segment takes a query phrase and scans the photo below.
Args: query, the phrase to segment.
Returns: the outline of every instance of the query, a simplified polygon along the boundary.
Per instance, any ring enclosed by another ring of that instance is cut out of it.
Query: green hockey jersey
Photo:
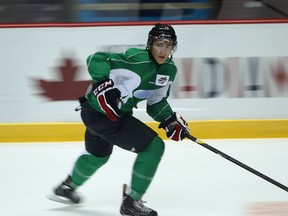
[[[173,113],[172,109],[167,101],[169,94],[171,85],[175,78],[177,69],[173,61],[169,57],[165,63],[160,65],[156,63],[147,51],[143,49],[131,48],[124,53],[117,53],[97,52],[87,58],[87,64],[89,73],[95,83],[109,78],[113,80],[115,87],[121,91],[121,96],[123,103],[120,110],[124,113],[133,114],[133,108],[137,108],[137,105],[140,101],[147,100],[146,112],[156,121],[161,122]],[[87,96],[89,102],[92,107],[99,111],[101,111],[96,98],[91,91]]]

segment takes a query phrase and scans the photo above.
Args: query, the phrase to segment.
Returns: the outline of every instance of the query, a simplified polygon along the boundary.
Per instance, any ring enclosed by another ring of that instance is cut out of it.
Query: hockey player
[[[172,26],[158,23],[149,31],[146,49],[129,48],[124,54],[116,53],[97,52],[87,58],[88,71],[94,83],[89,87],[84,97],[80,98],[81,112],[81,117],[86,127],[85,138],[85,152],[78,157],[71,172],[65,181],[55,188],[51,200],[75,204],[81,201],[76,189],[86,181],[102,166],[108,161],[114,145],[137,154],[132,173],[131,182],[128,189],[126,183],[123,188],[123,199],[120,209],[121,215],[146,216],[158,216],[157,212],[143,205],[142,199],[155,174],[164,151],[164,143],[157,133],[132,115],[132,110],[137,107],[137,102],[147,100],[147,113],[156,121],[160,122],[159,128],[164,128],[168,137],[176,141],[182,140],[189,131],[186,121],[178,114],[173,111],[167,100],[169,93],[170,87],[175,78],[177,69],[172,59],[172,55],[177,46],[177,37]]]

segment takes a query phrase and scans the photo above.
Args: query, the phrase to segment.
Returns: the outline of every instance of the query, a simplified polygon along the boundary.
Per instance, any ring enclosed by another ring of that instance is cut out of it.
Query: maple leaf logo
[[[56,71],[60,79],[54,81],[50,81],[42,79],[38,79],[34,80],[38,88],[42,91],[41,95],[54,101],[67,100],[77,100],[80,96],[84,95],[87,88],[92,81],[75,81],[76,76],[79,71],[79,67],[75,65],[73,59],[69,58],[62,58],[62,64],[58,67],[56,67]]]

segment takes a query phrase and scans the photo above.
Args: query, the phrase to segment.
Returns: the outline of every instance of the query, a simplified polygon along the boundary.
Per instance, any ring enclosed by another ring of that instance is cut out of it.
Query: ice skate
[[[68,183],[69,179],[69,177],[68,176],[67,180],[62,183],[52,191],[54,192],[46,197],[53,201],[54,201],[66,204],[72,205],[80,203],[80,199],[81,200],[79,196],[76,192],[75,189],[71,188]]]
[[[143,201],[141,200],[134,200],[127,194],[126,193],[127,186],[125,183],[123,186],[123,197],[122,204],[120,210],[121,215],[132,216],[156,216],[158,215],[157,212],[143,205]]]

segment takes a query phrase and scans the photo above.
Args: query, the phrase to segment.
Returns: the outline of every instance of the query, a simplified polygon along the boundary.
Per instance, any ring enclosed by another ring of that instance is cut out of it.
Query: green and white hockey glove
[[[162,128],[166,130],[166,133],[167,137],[175,141],[179,141],[184,139],[186,134],[189,134],[190,131],[187,123],[180,114],[179,114],[175,112],[174,113],[165,119],[164,122],[160,123],[161,124],[157,127],[160,128]]]
[[[112,79],[108,79],[95,83],[94,83],[92,87],[92,91],[94,95],[97,99],[99,105],[102,111],[106,114],[109,119],[113,121],[117,121],[120,116],[121,118],[122,114],[122,113],[118,106],[122,101],[121,100],[121,94],[120,90],[114,87],[114,83]]]

